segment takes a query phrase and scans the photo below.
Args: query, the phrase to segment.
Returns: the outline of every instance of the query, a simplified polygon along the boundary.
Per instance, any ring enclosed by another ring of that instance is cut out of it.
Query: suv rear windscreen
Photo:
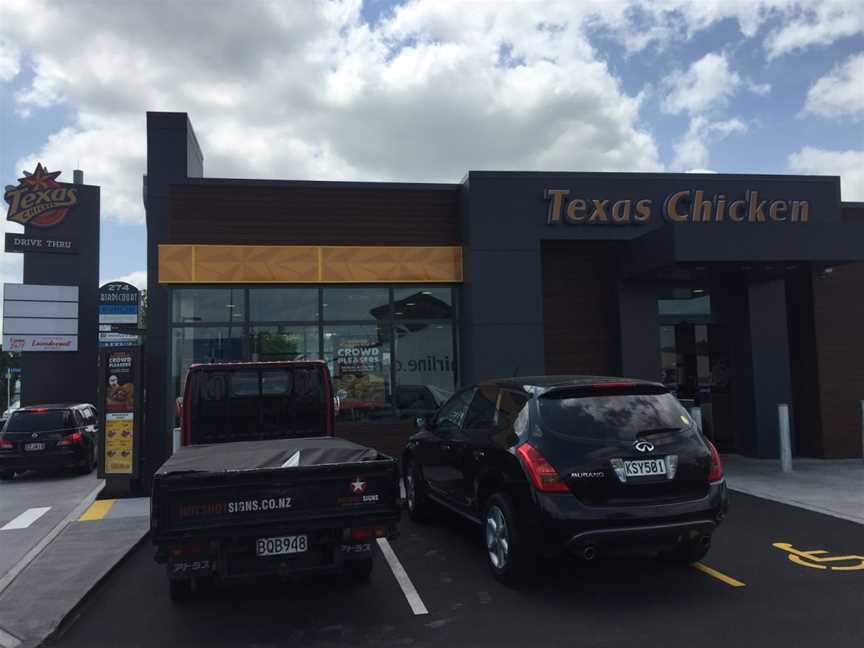
[[[70,411],[66,410],[50,410],[44,411],[22,410],[12,414],[5,428],[5,433],[25,433],[57,431],[75,427],[75,422]]]
[[[540,416],[544,430],[561,436],[602,441],[634,441],[639,434],[670,432],[687,429],[692,422],[684,409],[672,394],[648,388],[643,391],[632,391],[604,394],[582,390],[557,390],[543,395],[538,399]]]
[[[313,367],[245,369],[234,371],[202,371],[191,374],[191,403],[183,405],[191,408],[192,443],[197,444],[231,441],[320,436],[326,434],[326,422],[327,410],[322,369]]]

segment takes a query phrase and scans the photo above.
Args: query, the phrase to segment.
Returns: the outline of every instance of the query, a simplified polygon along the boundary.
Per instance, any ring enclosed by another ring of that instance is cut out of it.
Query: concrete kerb
[[[50,646],[55,641],[59,640],[72,624],[78,616],[78,614],[87,603],[91,596],[114,572],[127,558],[130,554],[149,538],[149,532],[147,532],[137,541],[128,547],[127,551],[110,567],[105,572],[96,582],[83,593],[78,601],[61,619],[54,629],[35,646]],[[27,648],[22,645],[21,648]]]

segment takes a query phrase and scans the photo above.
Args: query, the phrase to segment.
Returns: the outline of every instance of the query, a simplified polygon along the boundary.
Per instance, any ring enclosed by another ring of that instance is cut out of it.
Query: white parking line
[[[20,640],[15,637],[7,632],[0,628],[0,648],[18,648],[21,644]]]
[[[2,527],[0,527],[0,531],[20,529],[26,529],[34,522],[50,510],[51,507],[37,507],[28,509]]]
[[[411,580],[386,538],[378,538],[377,542],[396,580],[403,592],[412,610],[415,615],[424,615],[429,613]]]
[[[77,520],[86,509],[90,506],[105,484],[104,480],[99,480],[93,490],[61,521],[33,547],[25,554],[23,558],[6,573],[0,577],[0,595],[25,568],[69,525],[73,520]]]

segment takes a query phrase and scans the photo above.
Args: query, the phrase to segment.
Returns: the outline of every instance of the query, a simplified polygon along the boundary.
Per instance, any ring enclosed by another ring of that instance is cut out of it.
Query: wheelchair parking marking
[[[428,614],[428,610],[419,595],[410,578],[386,538],[378,538],[377,542],[381,551],[412,610],[415,615],[423,615]]]
[[[788,559],[795,564],[807,568],[826,571],[864,571],[864,555],[849,555],[831,556],[827,550],[803,550],[797,549],[790,543],[777,542],[771,546],[787,553]],[[852,563],[837,565],[830,563]]]
[[[79,517],[79,522],[99,520],[104,519],[115,503],[117,499],[107,499],[103,500],[97,500]]]
[[[703,563],[692,563],[693,568],[714,578],[732,587],[736,588],[745,587],[745,583],[742,582],[725,574],[703,564]]]

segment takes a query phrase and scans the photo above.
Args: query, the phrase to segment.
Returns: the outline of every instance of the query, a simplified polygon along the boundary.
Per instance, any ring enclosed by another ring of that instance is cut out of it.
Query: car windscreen
[[[44,411],[22,410],[13,413],[10,417],[5,429],[4,433],[25,433],[57,431],[75,427],[75,422],[68,410],[48,410]]]
[[[543,395],[537,400],[543,430],[560,436],[599,441],[634,441],[638,436],[654,433],[665,433],[688,429],[691,425],[691,419],[675,397],[670,393],[648,388],[641,391],[635,391],[599,393],[585,390],[557,390]]]
[[[196,444],[228,441],[320,436],[326,433],[327,406],[322,369],[314,367],[246,369],[232,371],[204,371],[193,374],[191,401],[187,406],[191,408],[192,442]]]

